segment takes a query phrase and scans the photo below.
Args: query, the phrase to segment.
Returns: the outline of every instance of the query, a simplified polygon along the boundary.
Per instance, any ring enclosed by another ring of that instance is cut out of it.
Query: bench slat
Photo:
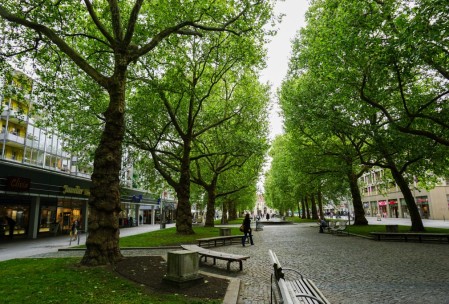
[[[219,252],[206,249],[205,249],[196,245],[181,245],[182,248],[187,250],[196,252],[202,257],[204,257],[205,262],[207,261],[207,257],[209,257],[213,258],[213,262],[214,266],[216,263],[216,259],[226,260],[227,262],[227,270],[230,271],[230,263],[233,262],[239,262],[239,267],[240,271],[243,270],[243,265],[242,261],[246,260],[247,259],[251,257],[247,256],[241,255]]]
[[[273,264],[273,268],[272,281],[274,278],[280,298],[281,296],[280,303],[297,304],[328,304],[330,303],[311,280],[303,278],[302,274],[293,269],[287,268],[283,270],[291,270],[301,277],[298,279],[290,280],[286,280],[282,267],[275,253],[271,250],[269,250],[269,254],[271,261]],[[271,285],[271,298],[273,298],[273,285]]]

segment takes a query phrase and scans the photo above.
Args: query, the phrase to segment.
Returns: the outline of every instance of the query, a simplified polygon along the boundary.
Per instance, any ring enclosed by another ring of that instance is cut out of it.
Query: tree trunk
[[[226,201],[224,201],[222,205],[222,215],[221,224],[228,224],[228,202]]]
[[[313,194],[311,194],[311,205],[312,215],[312,219],[317,220],[318,220],[317,208],[315,200],[315,195]]]
[[[311,218],[310,215],[309,205],[307,195],[305,197],[305,202],[304,200],[305,206],[306,218],[309,219]]]
[[[216,190],[215,192],[216,187],[212,185],[207,190],[208,196],[207,207],[206,216],[205,227],[214,227],[215,212],[215,208]]]
[[[177,233],[187,235],[194,234],[192,226],[192,222],[193,218],[191,210],[190,197],[190,151],[191,149],[189,140],[184,143],[183,155],[180,168],[180,179],[177,187],[175,188],[177,193],[178,201],[177,210],[176,225],[176,229]]]
[[[122,77],[118,77],[116,81],[109,89],[110,102],[107,111],[104,113],[105,117],[105,126],[98,146],[95,152],[93,173],[91,177],[92,185],[90,190],[89,205],[88,228],[89,233],[86,242],[86,250],[84,256],[81,261],[81,265],[92,266],[114,264],[123,257],[120,251],[119,244],[119,238],[120,232],[119,227],[118,216],[121,210],[119,174],[121,168],[122,152],[122,143],[125,131],[124,115],[125,103],[125,72]]]
[[[354,210],[354,225],[368,225],[368,222],[365,216],[365,212],[363,208],[363,205],[359,187],[358,186],[358,178],[356,174],[351,171],[347,173],[347,175],[351,193]]]
[[[297,205],[298,211],[298,217],[301,218],[301,206],[299,200],[297,204],[299,205]]]
[[[229,203],[229,218],[230,220],[234,220],[238,219],[238,217],[237,210],[235,206],[235,202],[231,201]]]
[[[318,202],[319,212],[319,216],[324,219],[325,217],[323,210],[322,199],[322,195],[320,190],[318,193]]]
[[[306,209],[305,198],[304,196],[301,200],[302,209],[301,216],[302,219],[306,219]]]
[[[411,232],[421,232],[425,231],[425,229],[417,207],[414,198],[407,181],[406,181],[402,175],[397,169],[397,168],[391,165],[390,170],[395,181],[400,188],[409,211],[411,220]]]

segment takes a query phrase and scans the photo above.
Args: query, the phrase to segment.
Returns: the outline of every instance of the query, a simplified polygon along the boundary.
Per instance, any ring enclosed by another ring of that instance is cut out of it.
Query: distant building
[[[384,172],[382,169],[373,169],[362,176],[359,180],[361,190],[363,206],[367,216],[375,216],[379,215],[384,217],[403,218],[410,218],[408,209],[402,193],[399,188],[394,182],[390,181],[388,185],[385,185]],[[415,180],[410,186],[413,195],[420,214],[423,219],[427,219],[442,220],[449,219],[449,180],[440,179],[438,183],[433,190],[428,191],[419,187],[419,183]]]

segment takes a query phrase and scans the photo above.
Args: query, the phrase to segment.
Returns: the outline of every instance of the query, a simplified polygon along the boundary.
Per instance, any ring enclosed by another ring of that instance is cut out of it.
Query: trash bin
[[[166,223],[161,223],[160,225],[160,229],[165,229],[166,227]]]
[[[385,225],[386,229],[386,232],[398,232],[398,225]]]
[[[231,229],[229,228],[220,228],[219,232],[219,236],[230,236],[231,234]]]

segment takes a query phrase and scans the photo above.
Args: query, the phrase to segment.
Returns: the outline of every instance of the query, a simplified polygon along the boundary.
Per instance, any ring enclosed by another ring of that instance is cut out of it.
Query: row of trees
[[[160,185],[161,179],[173,188],[177,195],[178,202],[176,223],[177,233],[192,234],[191,193],[198,197],[200,192],[207,193],[208,210],[206,224],[212,226],[216,200],[220,198],[223,205],[230,209],[236,209],[230,203],[255,200],[255,186],[267,147],[267,126],[268,88],[257,81],[257,71],[262,67],[264,54],[263,47],[265,37],[271,33],[263,27],[274,20],[271,1],[255,0],[233,1],[197,1],[190,3],[183,1],[94,1],[79,1],[17,1],[0,4],[0,59],[15,58],[15,65],[30,62],[38,80],[34,89],[40,100],[38,104],[46,113],[45,120],[66,135],[72,152],[82,155],[89,155],[93,161],[92,187],[89,202],[89,235],[86,243],[87,249],[81,264],[90,265],[112,264],[120,258],[118,218],[120,211],[120,172],[124,156],[133,161],[141,174],[140,182]]]
[[[298,202],[305,196],[320,193],[329,200],[335,195],[351,194],[356,224],[362,225],[367,224],[364,214],[359,187],[357,180],[365,172],[373,167],[382,168],[386,171],[385,189],[389,188],[392,182],[396,183],[402,192],[411,218],[411,231],[423,231],[424,229],[410,186],[416,176],[421,185],[431,187],[436,181],[435,177],[447,175],[448,144],[449,44],[449,26],[448,22],[449,4],[445,1],[424,0],[412,1],[374,0],[370,1],[338,0],[314,0],[307,13],[307,26],[301,30],[293,43],[294,52],[290,62],[289,75],[285,80],[279,93],[281,106],[285,116],[286,135],[278,140],[273,151],[274,166],[269,174],[267,185],[272,203],[276,205],[279,201]],[[281,198],[275,187],[286,182],[296,190]],[[296,165],[280,172],[275,166],[283,166],[289,163]]]

